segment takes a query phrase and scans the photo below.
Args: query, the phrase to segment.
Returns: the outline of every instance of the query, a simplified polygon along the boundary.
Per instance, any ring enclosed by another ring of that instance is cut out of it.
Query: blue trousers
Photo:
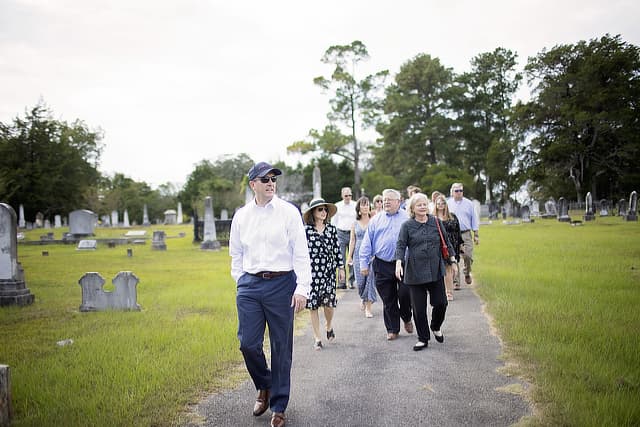
[[[290,376],[292,363],[294,310],[291,306],[291,300],[296,287],[296,274],[292,272],[269,280],[247,274],[242,275],[238,281],[236,301],[239,321],[238,338],[247,369],[257,390],[271,389],[270,407],[273,412],[285,412],[288,404],[290,392]],[[263,348],[265,325],[269,330],[271,360],[270,369],[267,364]]]

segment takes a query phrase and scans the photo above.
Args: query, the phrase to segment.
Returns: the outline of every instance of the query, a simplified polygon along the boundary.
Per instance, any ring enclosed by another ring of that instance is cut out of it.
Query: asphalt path
[[[332,342],[323,341],[324,348],[319,351],[313,349],[313,336],[310,323],[295,335],[291,395],[286,415],[286,426],[509,426],[531,413],[531,409],[520,393],[527,386],[518,379],[501,374],[501,343],[493,333],[488,320],[482,310],[482,302],[471,287],[464,286],[449,304],[442,330],[446,339],[441,345],[432,338],[427,349],[416,352],[411,349],[417,340],[416,333],[408,334],[403,330],[396,341],[386,341],[381,301],[373,305],[374,318],[365,318],[359,307],[357,290],[338,291],[338,303],[333,324],[336,340]],[[270,426],[270,410],[260,417],[254,417],[251,411],[257,393],[247,373],[246,380],[234,388],[208,396],[192,408],[194,417],[187,427],[232,426]]]

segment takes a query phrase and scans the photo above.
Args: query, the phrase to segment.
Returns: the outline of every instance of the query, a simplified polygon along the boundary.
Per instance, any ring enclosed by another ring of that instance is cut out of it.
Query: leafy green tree
[[[377,128],[382,137],[379,145],[374,150],[374,169],[386,175],[394,176],[402,188],[410,184],[417,184],[423,179],[427,165],[441,163],[459,163],[456,143],[452,129],[453,122],[450,117],[450,103],[453,75],[452,70],[443,66],[438,59],[426,54],[421,54],[402,65],[394,83],[387,88],[384,103],[384,111],[388,118],[388,122],[381,122]]]
[[[607,34],[599,39],[578,42],[574,45],[559,45],[530,59],[525,69],[529,79],[535,86],[532,99],[518,108],[522,126],[531,135],[530,144],[524,146],[525,154],[523,164],[532,180],[545,187],[551,195],[567,197],[568,183],[571,183],[577,199],[582,200],[586,192],[590,190],[594,199],[605,197],[613,199],[633,190],[637,182],[628,181],[629,176],[638,177],[637,166],[640,161],[640,116],[639,108],[640,94],[640,51],[638,47],[622,41],[619,35],[614,37]]]
[[[457,77],[457,83],[461,89],[454,104],[458,115],[457,125],[464,155],[464,170],[470,170],[475,178],[474,186],[477,193],[481,193],[479,184],[483,182],[489,199],[494,190],[500,190],[503,199],[519,187],[519,183],[511,173],[512,166],[515,160],[515,148],[519,138],[511,121],[514,97],[523,76],[515,70],[517,55],[511,51],[503,48],[497,48],[492,52],[482,53],[471,60],[472,68],[470,72],[464,73]]]
[[[66,214],[74,210],[85,207],[87,202],[85,198],[88,189],[97,184],[100,174],[97,168],[102,148],[101,142],[102,134],[100,130],[91,130],[80,119],[70,123],[53,119],[52,114],[43,103],[39,103],[22,118],[16,117],[12,124],[0,124],[0,198],[15,207],[23,203],[26,218],[33,218],[39,210],[48,218],[54,214]]]
[[[330,122],[321,132],[313,129],[309,132],[310,141],[299,141],[294,143],[288,148],[290,152],[298,152],[305,153],[313,151],[318,151],[344,158],[353,165],[353,189],[356,195],[360,194],[361,178],[361,158],[365,148],[365,143],[358,138],[358,131],[367,129],[375,125],[380,109],[380,100],[377,94],[382,88],[389,71],[383,70],[358,81],[355,75],[355,70],[358,63],[370,58],[365,45],[357,40],[348,45],[335,45],[328,48],[321,59],[322,63],[334,65],[334,69],[330,78],[319,76],[314,79],[314,83],[327,92],[333,90],[333,96],[330,101],[331,110],[327,116]],[[344,135],[340,129],[340,124],[349,129],[350,136]]]

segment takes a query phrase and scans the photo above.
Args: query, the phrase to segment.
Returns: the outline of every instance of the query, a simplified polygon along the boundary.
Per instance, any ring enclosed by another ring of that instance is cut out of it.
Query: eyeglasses
[[[316,208],[318,212],[322,212],[327,211],[328,213],[328,209],[326,207],[322,206],[317,208]]]
[[[461,189],[457,189],[453,191],[457,193],[459,192],[463,192],[463,190]]]
[[[380,200],[376,200],[375,203],[381,203],[384,201]]]
[[[277,177],[276,176],[273,176],[269,177],[263,177],[259,178],[260,182],[265,183],[265,184],[269,182],[270,181],[274,183],[277,181]]]
[[[346,194],[342,197],[352,197],[352,195],[350,194]]]

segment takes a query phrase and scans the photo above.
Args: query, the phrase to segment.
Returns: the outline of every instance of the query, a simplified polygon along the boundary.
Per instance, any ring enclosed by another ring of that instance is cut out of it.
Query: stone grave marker
[[[51,224],[49,219],[45,219],[44,222],[44,226],[42,226],[46,229],[51,229]]]
[[[35,222],[35,227],[38,228],[43,228],[44,224],[44,215],[42,212],[38,212],[36,213]]]
[[[571,222],[571,218],[568,214],[568,204],[567,200],[563,197],[559,197],[561,198],[558,201],[558,221],[563,222]]]
[[[142,225],[145,226],[150,226],[151,224],[149,220],[148,213],[147,205],[145,204],[144,203],[143,210],[143,220]]]
[[[94,234],[94,229],[96,222],[96,214],[89,210],[75,210],[69,214],[69,233],[74,236],[88,236]]]
[[[322,188],[321,175],[321,171],[316,160],[312,175],[313,195],[314,199],[323,197],[322,196]]]
[[[535,200],[531,202],[530,209],[530,216],[535,217],[539,217],[540,215],[539,202],[536,200]]]
[[[166,250],[167,248],[165,241],[165,236],[166,238],[165,232],[160,230],[158,230],[153,232],[152,243],[152,249],[155,250]]]
[[[200,248],[204,250],[219,250],[221,247],[221,245],[217,238],[215,226],[214,212],[213,210],[212,199],[209,195],[205,198],[204,217],[204,236]]]
[[[101,220],[101,226],[104,227],[109,227],[111,226],[110,217],[109,215],[102,215]]]
[[[606,199],[601,199],[600,202],[600,211],[599,213],[601,217],[604,217],[609,216],[609,201]]]
[[[222,209],[220,215],[220,219],[225,221],[229,219],[228,209]]]
[[[526,205],[524,206],[523,206],[521,210],[522,222],[526,222],[527,223],[532,222],[530,215],[530,207]]]
[[[637,193],[636,191],[632,191],[630,195],[629,202],[629,207],[627,212],[625,216],[625,220],[628,221],[638,221],[637,212],[638,207],[637,206]]]
[[[23,229],[26,228],[26,223],[24,213],[24,207],[21,203],[19,206],[19,218],[18,227]]]
[[[18,305],[23,306],[33,304],[35,297],[26,286],[24,279],[24,272],[21,265],[18,261],[17,252],[17,218],[15,212],[12,207],[4,203],[0,203],[0,306]]]
[[[0,364],[0,426],[9,426],[13,415],[12,401],[10,368],[8,365]]]
[[[118,227],[119,225],[119,215],[117,210],[113,210],[111,213],[111,226],[114,227]]]
[[[56,228],[57,229],[62,227],[62,224],[61,215],[58,214],[54,216],[54,228]]]
[[[591,192],[588,192],[586,196],[585,197],[585,213],[583,217],[584,221],[591,221],[595,220],[595,216],[593,208],[593,202]]]
[[[177,215],[176,211],[172,209],[169,209],[164,212],[164,224],[167,225],[175,225],[177,220]]]
[[[182,224],[183,222],[183,218],[182,220],[183,215],[182,210],[182,206],[181,202],[178,202],[177,208],[177,212],[176,223],[178,224]]]
[[[123,227],[125,228],[129,228],[130,226],[128,211],[125,208],[124,212],[123,223]]]
[[[620,199],[618,203],[618,216],[625,217],[627,212],[627,203],[626,199]]]
[[[545,213],[540,216],[543,218],[556,218],[557,216],[557,208],[555,200],[551,197],[550,199],[546,201],[544,206],[545,208]]]
[[[77,246],[76,250],[96,250],[97,248],[97,240],[80,240]]]
[[[120,271],[112,281],[114,285],[114,291],[106,291],[102,289],[105,281],[99,273],[95,272],[91,272],[85,273],[79,281],[82,291],[82,303],[79,310],[83,312],[94,311],[117,310],[132,310],[139,311],[140,307],[137,303],[137,286],[139,279],[130,271]]]

